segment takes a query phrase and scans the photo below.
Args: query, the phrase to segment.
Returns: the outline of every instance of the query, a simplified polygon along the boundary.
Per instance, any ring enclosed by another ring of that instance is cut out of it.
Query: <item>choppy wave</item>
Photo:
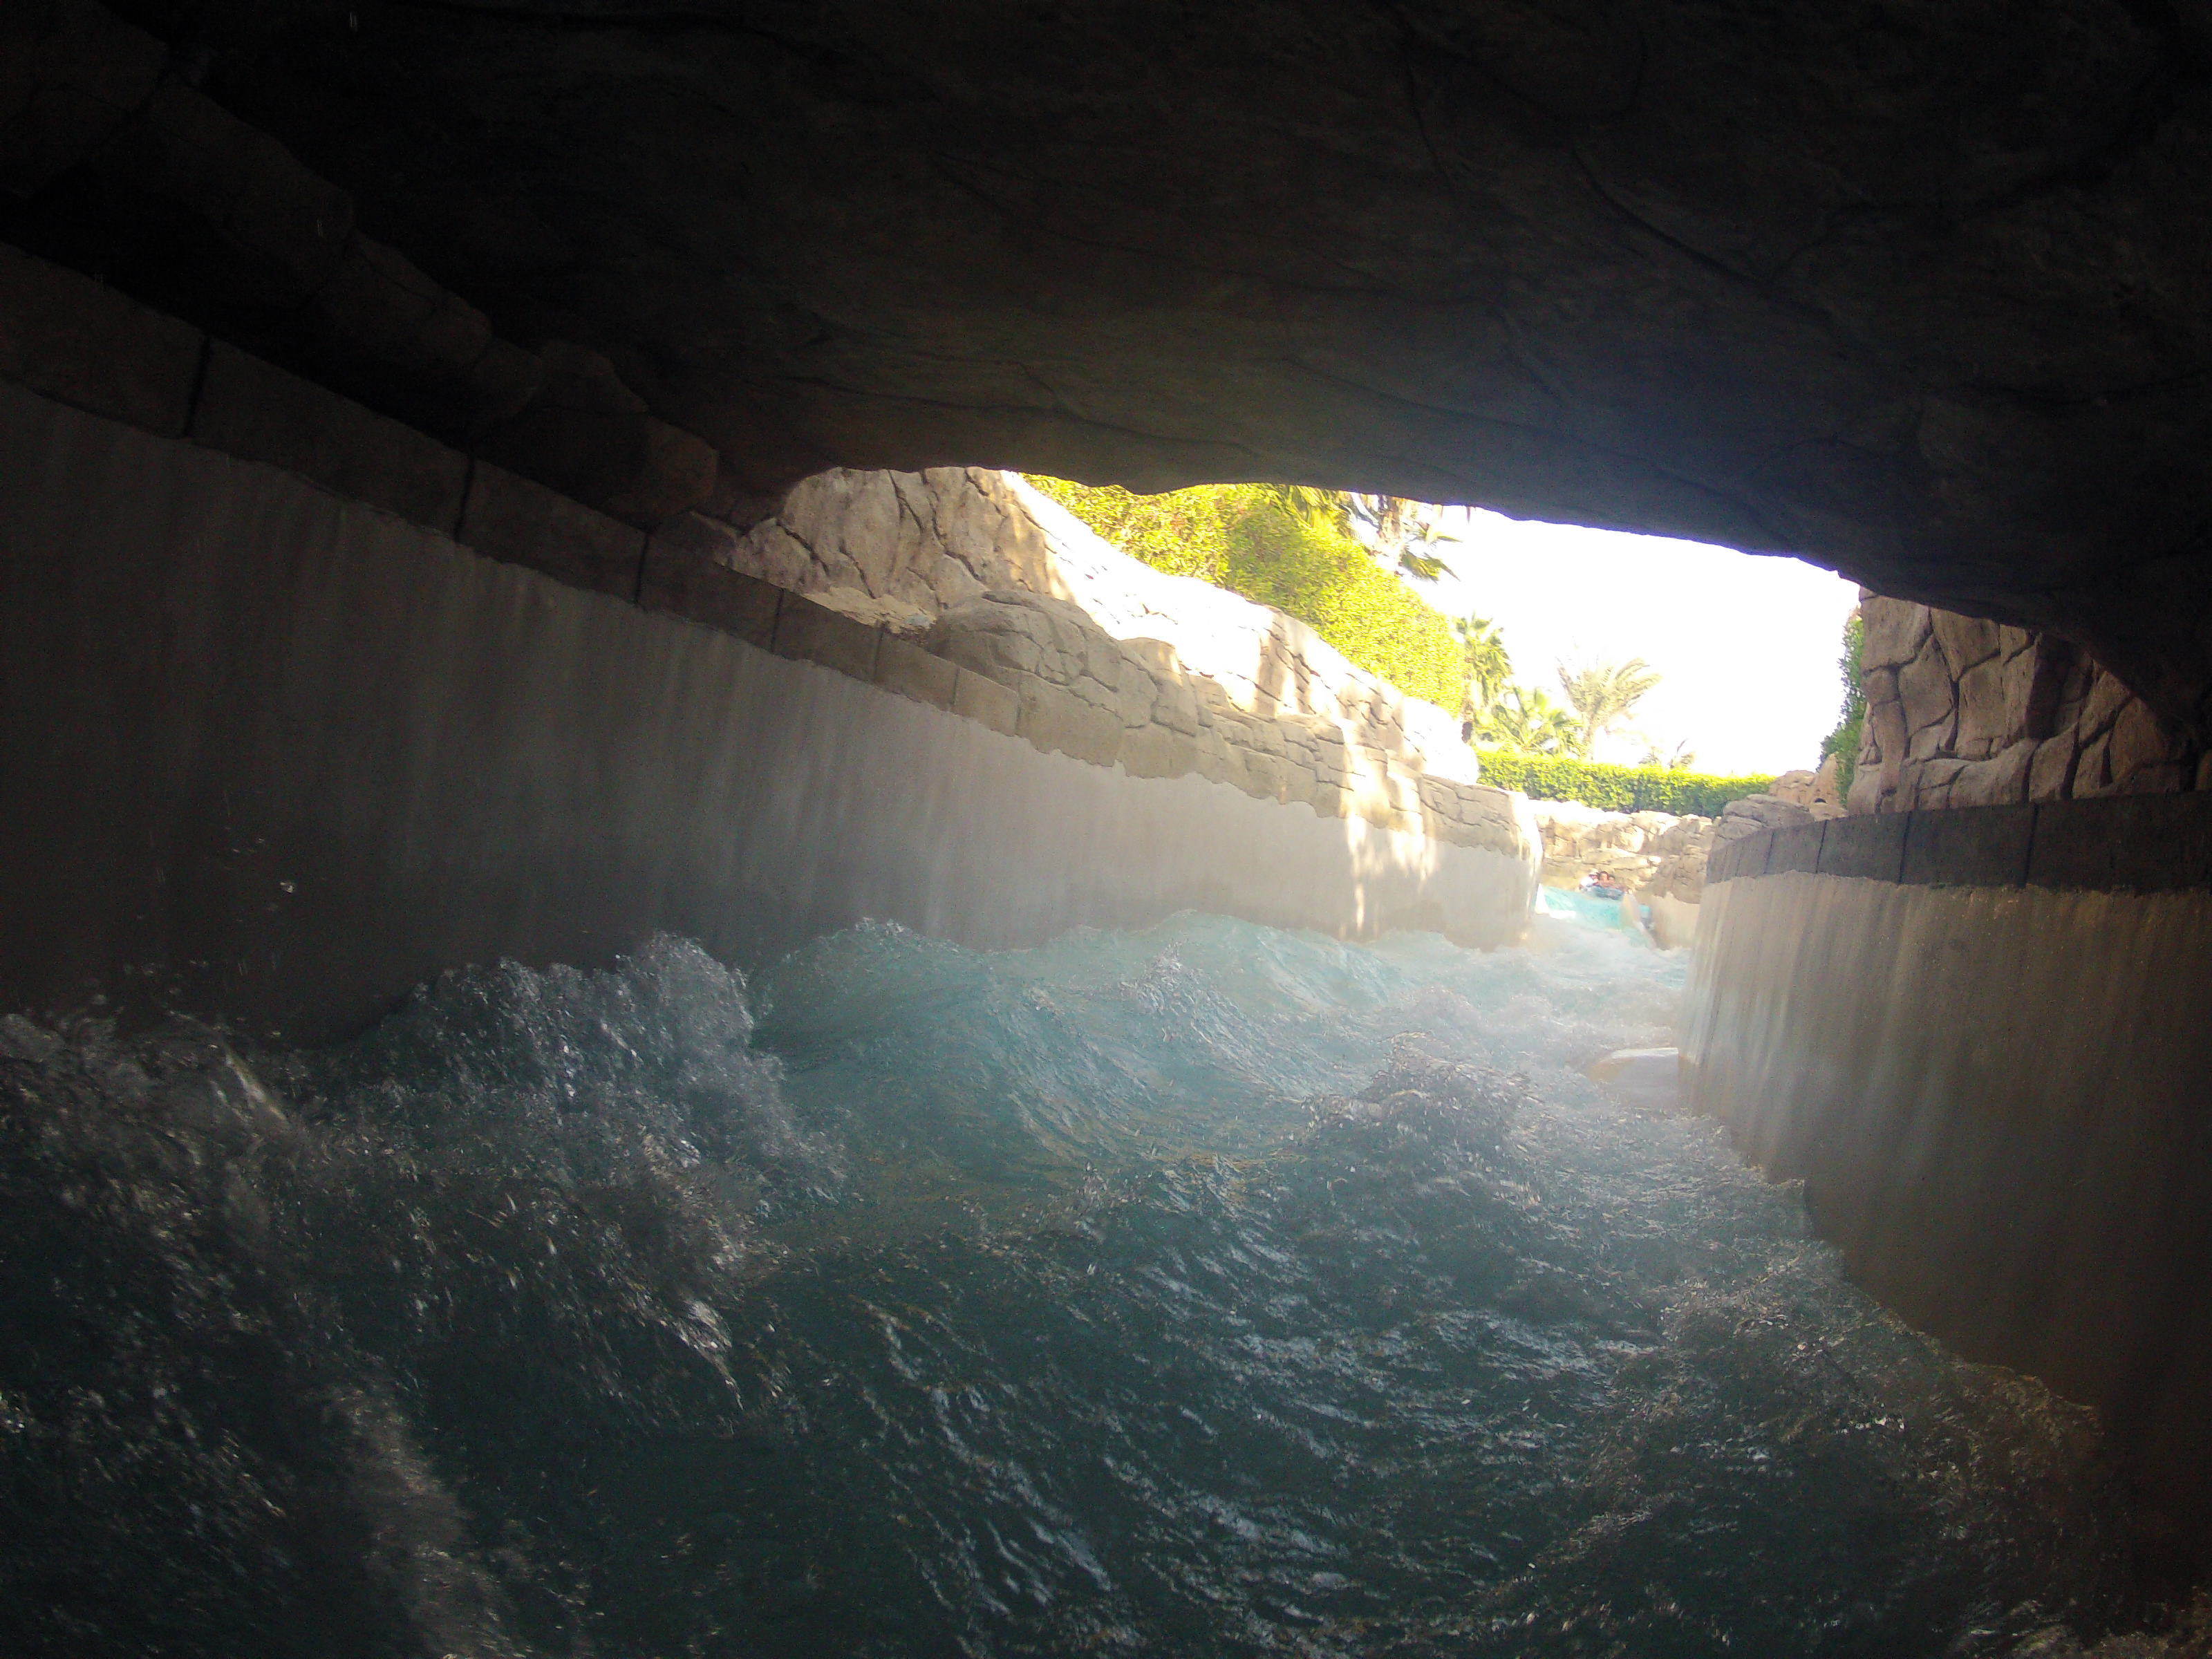
[[[322,1053],[248,1053],[185,1029],[130,1042],[0,1022],[0,1624],[22,1654],[1265,1655],[1951,1656],[2075,1652],[2131,1613],[2119,1507],[2087,1416],[2007,1373],[1960,1364],[1844,1285],[1794,1197],[1741,1168],[1709,1125],[1614,1103],[1577,1069],[1605,1049],[1665,1040],[1681,964],[1595,933],[1547,934],[1543,950],[1473,954],[1415,935],[1368,948],[1190,915],[1139,933],[1078,933],[1036,951],[981,955],[875,926],[818,941],[747,983],[689,944],[663,939],[611,974],[501,967],[446,976],[361,1042]]]

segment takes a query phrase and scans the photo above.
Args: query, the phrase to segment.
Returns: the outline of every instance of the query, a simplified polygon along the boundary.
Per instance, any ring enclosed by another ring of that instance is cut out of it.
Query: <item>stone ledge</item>
[[[1794,872],[1811,872],[1818,870],[1826,823],[1823,821],[1784,828],[1765,832],[1768,845],[1764,872],[1770,875]]]
[[[2044,887],[2160,891],[2212,888],[2212,796],[2192,793],[2182,794],[2123,796],[2039,805],[2027,864],[2028,884]]]
[[[778,611],[771,647],[777,654],[829,668],[854,679],[874,682],[883,632],[803,597],[786,592]]]
[[[1516,853],[1520,843],[1503,791],[1422,775],[1420,757],[1374,747],[1350,750],[1340,729],[1317,716],[1259,714],[1238,708],[1211,678],[1159,678],[1133,724],[1118,690],[1107,703],[1086,694],[1100,672],[1117,680],[1124,656],[1143,664],[1142,645],[1083,639],[1085,678],[1058,683],[1006,664],[966,665],[727,565],[728,529],[690,513],[669,517],[650,535],[531,478],[462,452],[59,266],[0,243],[0,380],[155,434],[287,471],[339,495],[444,533],[481,555],[696,623],[948,711],[1036,746],[1141,777],[1201,776],[1257,798],[1455,845]],[[1354,778],[1340,770],[1356,752],[1368,763]],[[1395,744],[1401,735],[1376,728],[1363,734]]]
[[[457,539],[486,556],[533,568],[568,584],[635,601],[640,590],[646,544],[646,535],[554,491],[486,462],[475,465]]]
[[[2034,837],[2036,809],[2028,805],[1931,811],[1908,815],[1899,880],[1908,885],[2021,886],[2027,882],[2030,846]]]
[[[1705,882],[1710,886],[1738,878],[1764,874],[1768,844],[1765,835],[1756,833],[1716,845],[1709,855]]]
[[[1819,873],[1898,882],[1902,879],[1904,847],[1910,814],[1887,814],[1850,817],[1830,821],[1822,847]]]
[[[1110,766],[1118,757],[1124,731],[1118,714],[1088,703],[1073,693],[1040,679],[1027,678],[1016,693],[1019,707],[1018,733],[1040,750],[1060,752],[1095,764]]]
[[[1017,735],[1020,716],[1020,700],[1008,688],[963,667],[957,668],[953,712],[1006,736]]]
[[[181,437],[189,425],[206,341],[199,330],[139,304],[82,276],[0,243],[0,376],[57,400],[164,437]]]
[[[467,457],[430,438],[220,341],[211,341],[188,435],[197,443],[241,459],[284,467],[349,497],[452,534],[459,526],[471,471]]]
[[[1165,726],[1150,725],[1124,732],[1121,745],[1120,763],[1131,776],[1152,778],[1180,776],[1197,770],[1198,746],[1194,738]]]
[[[729,634],[765,650],[772,645],[784,590],[717,562],[708,550],[691,544],[678,528],[670,527],[648,539],[637,601],[647,610],[676,616]]]
[[[929,653],[905,639],[886,634],[880,641],[874,682],[884,689],[941,709],[952,710],[956,701],[959,671],[956,664]]]
[[[1834,819],[1821,825],[1754,834],[1716,850],[1708,866],[1708,884],[1797,871],[1906,885],[2151,892],[2212,889],[2212,794],[2191,793],[2113,797],[1985,808],[1938,809]],[[1814,827],[1826,831],[1809,862],[1796,837]]]

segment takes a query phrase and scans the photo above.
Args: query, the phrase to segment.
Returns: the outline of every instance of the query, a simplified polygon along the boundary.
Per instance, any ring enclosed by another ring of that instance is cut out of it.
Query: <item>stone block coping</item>
[[[0,244],[0,376],[59,401],[164,437],[181,437],[188,429],[208,343],[199,329],[154,311],[82,276]]]
[[[1750,835],[1716,850],[1707,867],[1707,884],[1797,872],[1868,878],[1903,884],[2152,892],[2212,888],[2212,793],[2189,792],[1853,817]]]
[[[468,458],[409,427],[326,392],[221,341],[210,341],[188,436],[199,445],[246,459],[263,461],[314,479],[337,493],[387,510],[416,523],[457,534],[471,482]]]
[[[1370,786],[1354,792],[1285,757],[1285,736],[1275,720],[1221,706],[1216,727],[1200,738],[1152,725],[1125,729],[1121,714],[1033,676],[1010,685],[809,599],[727,567],[702,520],[681,513],[649,532],[507,468],[453,447],[113,291],[84,276],[0,242],[0,379],[88,412],[250,462],[276,466],[353,501],[447,535],[475,552],[835,672],[1093,764],[1123,763],[1133,776],[1202,775],[1265,799],[1304,801],[1323,816],[1358,816],[1389,829],[1509,854],[1520,851],[1504,791],[1402,775],[1377,751]],[[1305,733],[1315,755],[1338,745],[1333,734]],[[1192,696],[1220,698],[1212,681],[1187,682]]]

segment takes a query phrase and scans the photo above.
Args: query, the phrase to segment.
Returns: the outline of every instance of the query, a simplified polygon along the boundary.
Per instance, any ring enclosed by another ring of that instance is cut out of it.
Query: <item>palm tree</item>
[[[1597,741],[1624,722],[1644,697],[1660,683],[1662,677],[1639,657],[1618,664],[1593,664],[1571,669],[1565,663],[1557,664],[1558,678],[1577,722],[1577,732],[1570,746],[1571,753],[1589,759]]]
[[[1393,554],[1406,543],[1408,526],[1407,510],[1413,504],[1402,499],[1388,495],[1352,493],[1346,497],[1348,510],[1355,520],[1369,530],[1377,547]]]
[[[1638,764],[1650,768],[1661,768],[1672,770],[1689,770],[1694,769],[1698,757],[1686,739],[1678,744],[1672,754],[1662,751],[1655,742],[1645,738],[1645,754]]]
[[[1553,703],[1546,692],[1516,684],[1509,686],[1477,721],[1475,736],[1494,746],[1527,754],[1558,754],[1568,751],[1578,729],[1575,714]]]
[[[1422,520],[1409,530],[1397,556],[1397,573],[1422,582],[1433,582],[1452,573],[1448,563],[1436,550],[1443,538],[1440,524],[1431,520]]]
[[[1349,534],[1358,498],[1345,492],[1302,485],[1268,484],[1261,487],[1277,507],[1296,521],[1342,534]]]
[[[1369,531],[1378,561],[1397,574],[1430,583],[1449,573],[1449,567],[1435,550],[1442,534],[1443,507],[1393,496],[1352,493],[1342,497],[1349,517]]]
[[[1462,646],[1465,678],[1461,713],[1462,722],[1479,722],[1502,695],[1513,671],[1498,623],[1472,613],[1451,623]]]

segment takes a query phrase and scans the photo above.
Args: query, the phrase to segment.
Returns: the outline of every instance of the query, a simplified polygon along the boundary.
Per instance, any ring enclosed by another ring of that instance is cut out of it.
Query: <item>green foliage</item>
[[[1354,664],[1382,677],[1405,693],[1452,709],[1461,702],[1464,682],[1463,653],[1447,619],[1377,564],[1361,544],[1325,520],[1295,514],[1265,501],[1230,526],[1224,586],[1306,622]]]
[[[1571,754],[1578,729],[1573,712],[1553,703],[1547,693],[1514,683],[1474,720],[1474,741],[1524,755]]]
[[[1437,550],[1442,539],[1442,507],[1388,495],[1352,493],[1340,496],[1351,519],[1367,532],[1376,553],[1386,567],[1394,564],[1398,574],[1417,581],[1433,582],[1451,573],[1449,564]]]
[[[1503,695],[1512,674],[1512,664],[1498,624],[1485,617],[1473,614],[1453,621],[1452,626],[1462,644],[1465,685],[1460,713],[1462,721],[1479,725]]]
[[[1864,622],[1856,608],[1845,623],[1843,637],[1843,653],[1838,662],[1844,693],[1838,726],[1821,743],[1822,757],[1832,754],[1838,757],[1838,790],[1847,796],[1854,779],[1862,743],[1862,734],[1867,701],[1862,662],[1864,641]]]
[[[1717,817],[1729,802],[1763,792],[1773,780],[1766,776],[1722,777],[1666,768],[1617,766],[1558,756],[1484,750],[1480,754],[1483,782],[1520,791],[1534,799],[1577,802],[1612,811],[1653,811],[1680,816]]]
[[[1094,532],[1124,552],[1167,573],[1223,584],[1228,554],[1228,526],[1259,505],[1266,487],[1252,485],[1198,486],[1155,495],[1139,495],[1118,486],[1090,486],[1036,475],[1025,475],[1030,485],[1066,507]]]
[[[1382,568],[1352,534],[1346,499],[1334,492],[1260,484],[1201,486],[1148,497],[1113,486],[1097,487],[1033,477],[1029,481],[1123,551],[1171,574],[1197,576],[1305,621],[1353,664],[1389,681],[1402,692],[1455,709],[1460,706],[1466,677],[1462,647],[1447,620]]]
[[[1639,657],[1618,664],[1588,664],[1571,669],[1562,662],[1557,669],[1560,686],[1577,718],[1576,732],[1565,745],[1569,752],[1583,759],[1590,757],[1598,740],[1624,723],[1645,696],[1661,683],[1662,676]]]

